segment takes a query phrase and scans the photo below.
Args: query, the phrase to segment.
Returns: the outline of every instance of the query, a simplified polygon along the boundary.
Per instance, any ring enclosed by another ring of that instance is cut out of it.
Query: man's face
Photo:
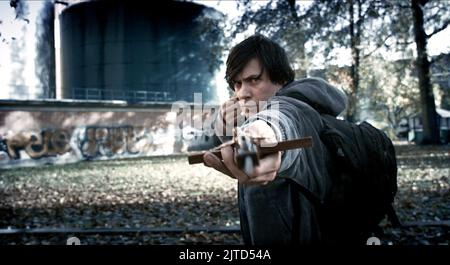
[[[263,68],[258,59],[255,58],[250,60],[240,73],[234,78],[234,86],[235,94],[239,101],[239,104],[244,115],[247,117],[259,111],[260,102],[266,101],[276,93],[283,85],[272,83],[267,73]]]

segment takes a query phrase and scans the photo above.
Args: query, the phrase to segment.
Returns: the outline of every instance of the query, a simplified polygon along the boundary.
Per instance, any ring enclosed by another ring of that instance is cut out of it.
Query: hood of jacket
[[[277,93],[276,96],[285,96],[295,98],[306,103],[322,114],[328,114],[336,117],[345,110],[347,103],[347,97],[342,91],[320,78],[306,78],[294,81],[281,88]]]

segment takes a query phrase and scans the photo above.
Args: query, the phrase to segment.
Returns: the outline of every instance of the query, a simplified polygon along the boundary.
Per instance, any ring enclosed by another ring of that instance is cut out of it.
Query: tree
[[[386,8],[391,12],[390,34],[394,35],[397,41],[396,45],[399,50],[406,50],[410,44],[415,44],[416,58],[415,70],[419,81],[418,84],[420,92],[420,107],[422,115],[423,133],[423,137],[422,144],[436,144],[440,143],[439,132],[434,95],[430,75],[430,66],[436,61],[429,59],[427,48],[427,44],[429,39],[436,34],[447,28],[450,22],[450,7],[446,1],[421,0],[410,0],[409,2],[401,1],[394,1],[387,4]]]
[[[401,121],[416,113],[420,103],[419,96],[418,82],[414,72],[414,60],[410,59],[406,59],[393,61],[387,61],[381,56],[373,56],[367,58],[361,70],[361,87],[364,92],[364,96],[369,102],[367,111],[371,114],[372,118],[378,121],[384,121],[386,125],[385,131],[390,133],[393,137]]]
[[[418,74],[422,106],[424,115],[427,115],[429,121],[435,108],[431,105],[434,101],[429,79],[429,73],[424,72],[432,62],[426,63],[426,39],[446,28],[449,22],[448,16],[449,5],[443,1],[420,0],[413,0],[409,3],[404,1],[350,0],[344,2],[337,0],[317,0],[302,9],[292,0],[269,2],[264,6],[257,10],[252,9],[249,0],[241,1],[247,9],[237,27],[240,32],[251,24],[256,25],[256,32],[264,33],[281,42],[286,46],[290,58],[308,70],[308,62],[312,55],[320,53],[324,56],[327,67],[331,66],[328,62],[336,61],[336,50],[343,49],[350,51],[351,57],[349,72],[340,70],[334,75],[349,81],[345,90],[349,99],[349,103],[346,115],[347,120],[352,121],[358,120],[358,113],[361,107],[360,98],[366,93],[360,89],[370,87],[370,83],[361,84],[362,81],[367,82],[367,78],[361,78],[361,63],[372,56],[382,49],[389,52],[401,51],[405,55],[410,56],[411,47],[409,45],[415,42],[419,45],[415,50],[420,51],[420,64],[415,65],[415,70]],[[422,24],[417,18],[420,12],[413,13],[413,3],[419,3],[425,19]],[[436,133],[433,134],[434,140],[430,140],[429,132],[438,130],[436,126],[426,130],[425,142],[436,142]],[[412,35],[414,24],[416,29],[422,28],[423,32],[413,41]],[[305,54],[305,47],[312,46],[311,52]],[[426,121],[426,127],[430,127],[430,122]],[[425,29],[432,33],[426,34]],[[385,59],[391,61],[391,57]]]
[[[435,56],[431,59],[432,64],[431,65],[431,70],[432,74],[431,79],[433,83],[437,84],[438,90],[437,92],[440,98],[440,103],[439,101],[440,108],[445,109],[450,109],[450,83],[448,80],[450,76],[450,70],[448,66],[450,65],[450,53],[442,54]]]
[[[318,53],[322,54],[327,62],[334,60],[333,51],[342,48],[351,50],[350,81],[346,90],[349,101],[346,115],[346,119],[350,121],[357,121],[358,99],[360,80],[359,71],[361,59],[369,55],[384,44],[386,40],[370,45],[373,38],[370,34],[372,30],[374,21],[383,19],[387,15],[384,9],[378,8],[381,4],[376,1],[351,0],[344,2],[337,0],[326,1],[322,0],[314,1],[311,5],[299,6],[293,0],[275,1],[270,1],[264,6],[257,10],[253,10],[249,1],[244,1],[246,11],[237,27],[237,31],[241,32],[251,24],[256,25],[256,32],[262,33],[282,43],[294,64],[300,67],[296,69],[298,77],[306,76],[310,59]],[[306,48],[308,43],[313,45],[311,50],[307,55]],[[368,46],[376,48],[368,51]]]
[[[30,22],[28,18],[27,17],[29,13],[28,12],[28,7],[27,3],[23,0],[10,0],[10,6],[15,9],[16,15],[16,19],[24,20],[24,21],[28,23]]]
[[[305,45],[309,38],[307,31],[307,24],[301,22],[309,15],[308,9],[296,4],[294,0],[270,1],[256,10],[250,1],[245,0],[239,2],[246,12],[240,17],[232,31],[231,38],[233,38],[239,33],[246,31],[251,25],[255,25],[255,32],[263,34],[279,43],[285,48],[287,53],[291,59],[291,63],[293,64],[298,77],[305,77],[308,66],[305,49]]]
[[[384,7],[385,3],[381,1],[370,0],[372,1],[350,0],[344,2],[336,0],[329,1],[321,0],[316,0],[312,6],[309,18],[310,32],[316,43],[316,47],[323,47],[322,50],[326,62],[336,61],[336,56],[332,53],[339,49],[350,50],[351,59],[349,72],[350,82],[345,90],[348,97],[348,103],[346,119],[353,122],[359,120],[361,89],[361,79],[360,70],[362,61],[371,56],[381,48],[385,48],[393,34],[387,34],[384,26],[389,17],[388,10]]]
[[[411,0],[411,6],[414,24],[413,23],[414,37],[417,49],[417,69],[419,81],[422,114],[423,134],[422,144],[436,144],[440,143],[440,137],[435,104],[433,91],[430,79],[430,63],[428,59],[427,48],[427,41],[432,35],[430,34],[426,35],[425,28],[424,14],[423,7],[430,1],[426,0]],[[447,20],[441,28],[434,31],[432,34],[444,29],[448,26],[450,20]]]
[[[36,31],[36,49],[37,55],[35,63],[35,72],[41,83],[42,88],[41,97],[44,98],[56,98],[55,68],[54,32],[54,5],[51,1],[47,0],[44,5],[36,23],[37,24]]]
[[[15,18],[16,20],[20,20],[24,21],[28,24],[30,22],[28,18],[29,13],[28,4],[26,1],[22,0],[10,0],[9,4],[11,8],[13,8],[16,15]],[[1,27],[0,29],[0,35],[2,42],[10,44],[9,43],[9,37],[4,36],[4,34],[2,37]],[[2,25],[3,21],[0,17],[0,25]],[[11,37],[11,40],[13,40],[17,37]]]

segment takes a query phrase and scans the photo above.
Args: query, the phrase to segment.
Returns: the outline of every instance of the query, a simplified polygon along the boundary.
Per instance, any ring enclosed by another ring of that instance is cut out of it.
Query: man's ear
[[[275,85],[278,86],[277,91],[278,91],[283,87],[285,87],[283,86],[287,83],[285,81],[285,84],[283,84],[276,82],[271,82]]]

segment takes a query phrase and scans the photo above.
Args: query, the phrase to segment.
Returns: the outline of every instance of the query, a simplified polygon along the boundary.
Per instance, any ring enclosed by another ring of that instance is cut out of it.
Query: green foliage
[[[361,69],[361,92],[362,98],[367,100],[362,106],[362,112],[370,113],[369,117],[378,121],[382,121],[386,124],[384,129],[393,137],[396,128],[402,119],[406,119],[412,114],[418,112],[420,98],[417,78],[414,74],[414,61],[410,59],[399,60],[395,61],[388,61],[380,56],[373,56],[365,60]]]
[[[221,13],[214,10],[210,8],[205,8],[200,16],[196,18],[195,22],[197,25],[195,33],[198,40],[202,45],[206,45],[207,47],[208,54],[202,55],[206,60],[205,64],[208,64],[208,68],[211,74],[218,69],[223,62],[221,59],[226,47],[228,46],[228,40],[225,36],[223,29],[225,26],[225,16]]]
[[[305,15],[298,15],[305,11],[300,5],[296,5],[293,1],[269,1],[262,7],[255,10],[250,1],[240,1],[240,5],[244,8],[245,12],[243,15],[232,29],[233,33],[230,38],[234,38],[238,34],[247,30],[251,25],[255,26],[255,33],[260,33],[280,43],[286,50],[294,66],[298,65],[297,69],[300,75],[305,75],[308,63],[305,57],[305,44],[308,39],[308,25],[304,23]]]
[[[306,72],[317,74],[336,84],[344,90],[354,106],[351,115],[356,117],[376,119],[385,122],[392,130],[400,119],[420,110],[420,100],[416,69],[413,63],[415,50],[413,30],[413,17],[410,1],[316,0],[309,4],[301,1],[282,0],[278,1],[269,1],[259,8],[255,8],[251,1],[241,0],[240,5],[246,11],[234,28],[234,34],[243,32],[251,26],[255,25],[255,32],[264,34],[274,39],[284,46],[298,73],[297,77],[301,77]],[[443,29],[449,24],[450,8],[447,1],[430,1],[424,1],[423,7],[427,39]],[[350,51],[353,59],[348,67],[338,67],[343,63],[337,51]],[[311,62],[318,54],[324,57],[324,70],[313,70]],[[386,51],[391,55],[396,52],[396,59],[386,56]]]

